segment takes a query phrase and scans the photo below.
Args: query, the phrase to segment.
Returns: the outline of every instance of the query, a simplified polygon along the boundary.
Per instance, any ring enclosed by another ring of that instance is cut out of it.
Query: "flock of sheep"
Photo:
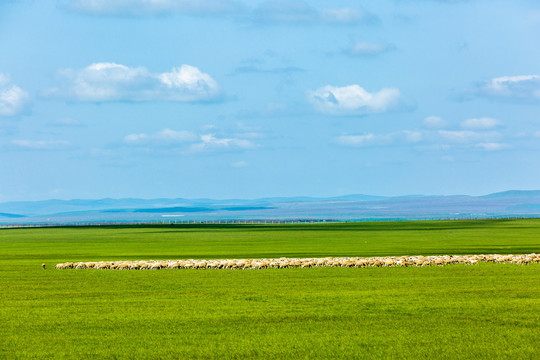
[[[531,254],[518,255],[453,255],[431,256],[401,256],[371,257],[367,258],[357,257],[298,258],[250,259],[225,259],[203,260],[199,259],[177,260],[154,260],[120,261],[78,262],[68,262],[55,265],[57,269],[105,269],[128,270],[159,269],[252,269],[285,268],[334,267],[387,267],[428,266],[435,265],[440,266],[452,264],[476,264],[480,262],[508,263],[519,264],[540,263],[540,254]]]

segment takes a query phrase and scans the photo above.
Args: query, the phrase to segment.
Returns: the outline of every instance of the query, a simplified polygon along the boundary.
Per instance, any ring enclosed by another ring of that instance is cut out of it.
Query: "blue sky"
[[[252,198],[270,196],[331,196],[358,193],[381,195],[427,194],[484,194],[505,189],[540,189],[540,2],[531,0],[454,1],[416,0],[342,1],[126,0],[64,0],[60,1],[0,0],[0,201],[114,197]]]

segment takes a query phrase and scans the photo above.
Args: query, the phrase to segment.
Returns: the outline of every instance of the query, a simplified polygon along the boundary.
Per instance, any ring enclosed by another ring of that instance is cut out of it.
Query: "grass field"
[[[308,269],[115,271],[109,270],[53,270],[55,263],[70,261],[146,259],[410,255],[540,252],[540,220],[484,220],[466,221],[282,225],[205,225],[81,228],[11,229],[0,232],[0,358],[71,359],[79,358],[226,359],[266,358],[270,359],[391,358],[502,358],[535,359],[539,357],[540,329],[540,265],[483,264],[420,268],[312,268]],[[46,262],[48,270],[42,271],[40,264]]]

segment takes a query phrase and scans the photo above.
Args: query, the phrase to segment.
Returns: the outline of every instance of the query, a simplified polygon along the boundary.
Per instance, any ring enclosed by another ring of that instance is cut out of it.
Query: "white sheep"
[[[500,255],[496,254],[484,255],[453,255],[431,256],[372,257],[368,258],[354,257],[301,258],[255,259],[231,259],[197,260],[193,259],[183,260],[166,260],[162,261],[146,260],[137,261],[93,262],[63,263],[55,265],[55,269],[67,269],[71,268],[82,269],[129,269],[133,270],[142,269],[254,269],[281,268],[338,267],[366,267],[425,266],[435,265],[442,266],[450,264],[465,264],[472,265],[484,262],[521,264],[540,263],[540,255],[533,253],[521,255]],[[41,267],[45,270],[45,263]]]

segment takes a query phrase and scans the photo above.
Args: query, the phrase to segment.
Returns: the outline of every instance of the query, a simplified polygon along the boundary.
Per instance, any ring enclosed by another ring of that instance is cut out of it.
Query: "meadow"
[[[87,358],[128,359],[247,359],[454,358],[498,358],[537,359],[540,340],[540,265],[485,264],[438,267],[269,269],[265,270],[184,270],[136,271],[53,269],[56,263],[72,261],[150,259],[300,257],[472,254],[490,253],[513,254],[540,252],[540,219],[492,220],[315,224],[289,225],[176,225],[0,229],[0,359],[64,359]]]

